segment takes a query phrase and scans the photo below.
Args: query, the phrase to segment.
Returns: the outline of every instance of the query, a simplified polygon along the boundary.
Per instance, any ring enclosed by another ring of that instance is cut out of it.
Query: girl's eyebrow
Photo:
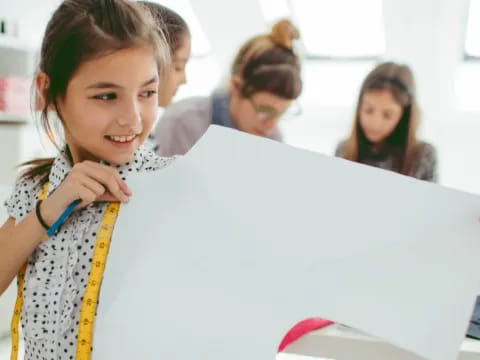
[[[119,85],[111,82],[98,82],[88,86],[87,89],[118,89],[123,87]],[[148,80],[144,82],[141,86],[142,87],[149,85],[158,81],[158,76],[155,75],[155,76]]]
[[[142,87],[153,84],[154,83],[158,81],[159,79],[157,75],[153,76],[150,80],[148,80],[142,84]]]
[[[120,85],[108,82],[97,82],[87,87],[87,89],[97,89],[114,88],[122,88]]]

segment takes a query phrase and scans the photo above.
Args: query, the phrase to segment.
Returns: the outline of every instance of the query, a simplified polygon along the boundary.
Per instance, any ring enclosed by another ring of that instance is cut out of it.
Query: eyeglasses
[[[252,96],[249,96],[248,99],[255,111],[256,115],[259,120],[266,121],[276,117],[281,117],[282,119],[295,117],[301,114],[301,108],[298,102],[296,101],[289,106],[285,111],[281,112],[273,107],[266,105],[256,103]]]

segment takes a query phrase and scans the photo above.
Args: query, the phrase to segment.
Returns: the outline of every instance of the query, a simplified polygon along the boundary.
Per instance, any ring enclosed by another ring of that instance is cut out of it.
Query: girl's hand
[[[48,225],[52,225],[65,209],[75,200],[80,199],[81,201],[77,208],[82,208],[96,201],[119,201],[124,203],[128,202],[131,195],[131,191],[114,168],[91,161],[86,161],[75,164],[71,171],[61,185],[53,192],[51,196],[43,201],[41,205],[41,213],[43,218]]]

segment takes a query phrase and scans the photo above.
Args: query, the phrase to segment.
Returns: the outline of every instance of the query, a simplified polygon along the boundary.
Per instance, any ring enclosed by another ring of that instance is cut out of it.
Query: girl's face
[[[158,67],[151,49],[146,47],[134,47],[116,51],[110,54],[92,59],[81,64],[72,77],[67,87],[65,97],[59,101],[59,108],[65,131],[66,141],[71,151],[74,162],[86,160],[104,160],[113,164],[123,164],[131,160],[134,153],[144,141],[150,131],[156,117],[157,105],[158,73]]]
[[[160,84],[158,99],[159,106],[166,107],[170,105],[178,89],[181,85],[186,83],[186,65],[190,57],[191,51],[191,41],[189,35],[184,35],[180,46],[172,55],[172,62],[171,67],[165,75]]]
[[[394,98],[390,90],[386,89],[381,90],[369,90],[364,93],[361,100],[359,115],[360,125],[367,139],[374,144],[382,143],[394,130],[398,124],[403,114],[403,108]]]
[[[251,134],[265,137],[270,135],[276,128],[281,117],[288,109],[293,101],[265,91],[255,93],[248,97],[243,97],[240,93],[239,89],[234,82],[231,94],[230,109],[232,120],[238,129]]]

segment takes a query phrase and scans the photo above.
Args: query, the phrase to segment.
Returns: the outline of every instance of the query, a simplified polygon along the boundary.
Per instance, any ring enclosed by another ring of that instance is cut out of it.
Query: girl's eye
[[[388,112],[386,113],[384,113],[384,117],[386,120],[390,120],[392,118],[392,114]]]
[[[102,94],[93,96],[94,99],[98,100],[107,101],[116,99],[117,97],[115,93],[105,93],[107,94]]]
[[[373,113],[373,109],[371,108],[364,108],[364,112],[367,114],[371,114]]]
[[[141,93],[142,98],[143,97],[148,98],[152,96],[158,92],[155,90],[148,90]]]

